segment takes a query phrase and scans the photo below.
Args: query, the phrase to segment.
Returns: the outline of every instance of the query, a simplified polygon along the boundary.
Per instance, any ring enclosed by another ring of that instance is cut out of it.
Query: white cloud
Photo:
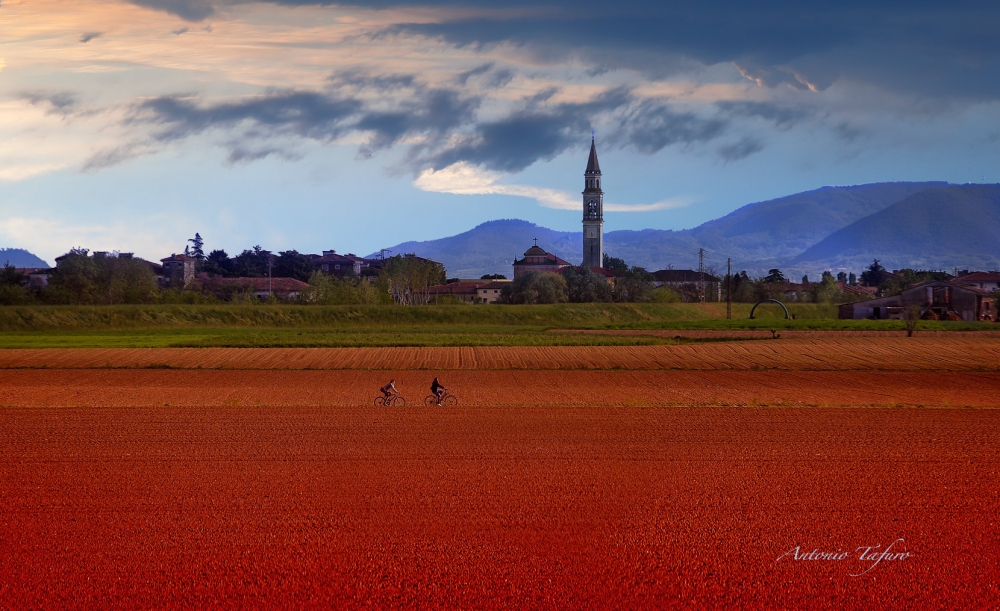
[[[414,186],[424,191],[468,195],[499,194],[535,199],[541,206],[554,209],[580,211],[583,204],[578,196],[554,189],[524,185],[497,184],[501,175],[464,162],[460,162],[437,171],[429,169],[421,173],[414,182]],[[678,198],[650,204],[642,204],[634,205],[605,203],[604,209],[609,212],[646,212],[683,207],[692,203],[686,199]]]

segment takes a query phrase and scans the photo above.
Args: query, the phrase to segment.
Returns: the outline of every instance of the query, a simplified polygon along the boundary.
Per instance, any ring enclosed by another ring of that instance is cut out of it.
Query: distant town
[[[605,254],[601,266],[576,266],[533,243],[512,265],[511,274],[492,274],[477,278],[449,278],[443,264],[409,253],[368,258],[328,249],[319,254],[304,254],[291,250],[273,253],[257,246],[230,257],[223,249],[204,253],[202,237],[197,234],[183,252],[171,254],[154,263],[124,252],[92,252],[78,247],[57,258],[55,268],[17,268],[7,264],[0,273],[0,305],[71,304],[212,303],[226,302],[322,304],[535,304],[569,302],[757,302],[771,298],[787,303],[827,303],[840,305],[840,318],[903,318],[909,306],[920,306],[922,318],[948,320],[995,320],[995,296],[1000,287],[1000,272],[959,270],[957,275],[939,271],[885,270],[877,260],[859,274],[824,272],[820,278],[787,279],[778,268],[761,277],[751,277],[745,272],[717,275],[704,270],[670,268],[650,271]]]
[[[608,254],[604,247],[604,194],[596,144],[593,139],[583,179],[581,265],[576,265],[547,250],[536,238],[519,259],[515,257],[506,273],[485,274],[478,278],[449,277],[443,263],[411,253],[393,254],[386,249],[369,258],[327,249],[316,255],[290,250],[273,253],[256,245],[232,257],[221,248],[207,252],[200,233],[187,241],[182,252],[171,254],[154,263],[125,252],[109,252],[75,248],[56,258],[55,268],[19,268],[7,264],[0,275],[0,305],[39,304],[100,304],[256,302],[332,305],[341,304],[533,304],[603,302],[762,302],[838,304],[840,319],[920,319],[968,321],[996,321],[995,298],[1000,286],[1000,271],[886,270],[876,258],[861,273],[824,271],[818,278],[787,279],[779,268],[771,268],[766,275],[751,277],[746,271],[719,273],[704,266],[704,248],[699,248],[699,269],[662,269],[651,271]],[[897,190],[901,187],[874,185],[880,190]]]

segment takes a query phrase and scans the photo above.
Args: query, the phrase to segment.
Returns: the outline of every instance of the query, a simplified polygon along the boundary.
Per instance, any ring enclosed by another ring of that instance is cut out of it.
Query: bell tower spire
[[[603,192],[601,188],[601,172],[598,161],[595,138],[592,131],[592,142],[589,159],[585,172],[585,188],[583,192],[583,267],[603,267]]]

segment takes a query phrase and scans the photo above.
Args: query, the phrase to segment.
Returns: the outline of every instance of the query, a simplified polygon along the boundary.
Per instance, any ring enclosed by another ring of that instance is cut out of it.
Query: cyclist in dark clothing
[[[380,390],[383,394],[384,400],[388,400],[395,395],[398,395],[398,392],[394,385],[394,380],[390,380],[387,384],[381,387]]]
[[[438,379],[439,378],[435,377],[430,388],[431,392],[437,397],[437,405],[441,407],[441,403],[443,396],[444,392],[447,390],[444,386],[440,384]]]

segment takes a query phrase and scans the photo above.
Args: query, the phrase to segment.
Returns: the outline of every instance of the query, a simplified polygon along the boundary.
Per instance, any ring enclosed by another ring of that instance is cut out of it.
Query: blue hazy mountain
[[[50,267],[48,263],[26,250],[17,248],[0,248],[0,267],[7,263],[18,268],[46,268]]]
[[[950,269],[955,268],[989,270],[1000,269],[1000,185],[947,185],[923,190],[832,233],[797,256],[790,264],[798,266],[859,269],[870,264],[877,257],[888,270],[906,267],[925,269]]]
[[[707,266],[724,271],[727,257],[732,257],[734,269],[756,272],[775,266],[788,265],[805,251],[837,231],[923,191],[949,186],[943,182],[883,183],[842,187],[828,187],[744,206],[729,214],[691,229],[677,231],[650,229],[635,231],[613,231],[605,234],[605,251],[632,264],[652,269],[697,267],[699,247],[707,250]],[[540,246],[574,264],[579,264],[582,256],[582,233],[551,230],[523,220],[510,219],[487,222],[461,234],[436,240],[408,242],[391,247],[394,253],[414,253],[444,263],[450,277],[478,277],[487,273],[500,273],[510,276],[513,256],[521,257],[536,237]],[[805,266],[806,272],[815,272],[817,268]]]

